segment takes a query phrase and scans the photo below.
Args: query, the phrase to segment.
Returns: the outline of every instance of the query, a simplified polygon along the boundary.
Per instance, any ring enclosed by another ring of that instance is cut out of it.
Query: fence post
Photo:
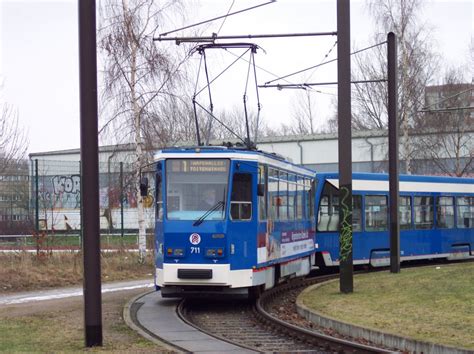
[[[121,221],[121,231],[122,245],[123,247],[124,228],[124,209],[123,200],[124,196],[123,189],[123,162],[120,162],[120,201]]]
[[[35,159],[35,229],[38,234],[39,231],[39,183],[38,164],[38,159]]]

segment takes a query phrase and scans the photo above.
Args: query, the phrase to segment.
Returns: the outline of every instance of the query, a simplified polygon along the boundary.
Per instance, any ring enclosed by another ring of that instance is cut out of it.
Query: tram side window
[[[411,208],[411,197],[409,196],[400,196],[399,199],[399,221],[400,229],[403,230],[410,229],[411,227],[411,221],[412,217]]]
[[[388,218],[387,197],[378,195],[367,195],[365,198],[365,227],[366,231],[382,231],[387,230]]]
[[[474,197],[456,197],[457,211],[457,228],[474,228]]]
[[[278,211],[278,219],[281,220],[288,220],[288,183],[287,178],[288,180],[288,174],[280,171],[279,176],[279,182],[277,203]]]
[[[454,220],[454,197],[437,197],[437,203],[436,201],[437,211],[437,227],[446,229],[453,228],[455,223]]]
[[[155,216],[156,220],[163,220],[163,207],[162,186],[162,175],[160,170],[156,175],[155,183],[156,199]]]
[[[338,231],[339,219],[339,191],[334,186],[327,182],[324,187],[319,206],[318,217],[318,231]]]
[[[252,216],[252,178],[251,174],[243,173],[235,173],[233,177],[233,184],[231,198],[231,220],[250,220]]]
[[[288,220],[295,220],[296,216],[297,200],[296,201],[297,190],[296,179],[296,175],[290,174],[288,174]]]
[[[423,196],[414,197],[414,215],[415,219],[414,221],[415,229],[431,229],[433,226],[433,197]]]
[[[353,231],[361,231],[362,229],[362,222],[361,218],[362,210],[362,196],[360,195],[353,195],[352,198],[352,206],[353,210],[352,215],[352,223]]]
[[[265,195],[263,196],[258,196],[259,216],[259,220],[266,220],[267,218],[267,190],[265,190]],[[259,166],[258,182],[260,186],[261,185],[265,186],[266,184],[266,177],[265,179],[266,174],[265,167],[263,166]]]
[[[305,179],[305,183],[306,207],[306,215],[312,220],[315,214],[315,207],[314,196],[316,192],[317,188],[317,183],[316,179],[313,184],[310,179]]]
[[[269,168],[268,173],[268,189],[269,199],[268,218],[271,220],[276,220],[278,217],[277,213],[278,211],[277,207],[278,191],[278,171],[272,168]]]

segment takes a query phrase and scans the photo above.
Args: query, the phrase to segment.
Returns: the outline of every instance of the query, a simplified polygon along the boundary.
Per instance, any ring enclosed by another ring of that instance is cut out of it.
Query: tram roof
[[[474,178],[458,177],[434,176],[406,175],[399,175],[399,188],[400,192],[441,192],[464,193],[474,194]],[[388,174],[374,173],[353,173],[352,178],[353,190],[365,191],[389,191]],[[337,188],[339,188],[339,173],[317,173],[316,177],[321,180],[322,179],[326,180]]]
[[[241,160],[254,161],[267,164],[271,166],[288,170],[292,172],[308,175],[315,176],[316,172],[313,170],[295,164],[291,161],[286,159],[282,156],[274,153],[270,153],[259,150],[251,150],[243,148],[219,146],[196,146],[194,147],[176,147],[166,148],[158,151],[154,156],[155,161],[170,158],[226,158],[236,160]]]

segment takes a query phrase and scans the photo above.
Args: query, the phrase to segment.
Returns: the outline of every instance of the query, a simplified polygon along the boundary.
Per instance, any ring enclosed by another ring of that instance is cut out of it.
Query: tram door
[[[244,269],[249,267],[252,263],[251,257],[254,255],[256,247],[256,239],[255,235],[256,225],[256,211],[255,194],[256,184],[255,167],[247,163],[243,164],[237,163],[238,168],[234,168],[234,172],[232,176],[232,186],[230,198],[230,218],[228,232],[230,243],[230,257],[231,269]]]

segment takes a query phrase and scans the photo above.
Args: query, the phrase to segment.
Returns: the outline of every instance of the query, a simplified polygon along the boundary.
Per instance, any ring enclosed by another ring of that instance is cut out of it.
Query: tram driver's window
[[[231,212],[230,210],[232,220],[250,220],[252,216],[252,178],[251,174],[243,173],[235,173],[233,177],[233,182],[231,198]]]

